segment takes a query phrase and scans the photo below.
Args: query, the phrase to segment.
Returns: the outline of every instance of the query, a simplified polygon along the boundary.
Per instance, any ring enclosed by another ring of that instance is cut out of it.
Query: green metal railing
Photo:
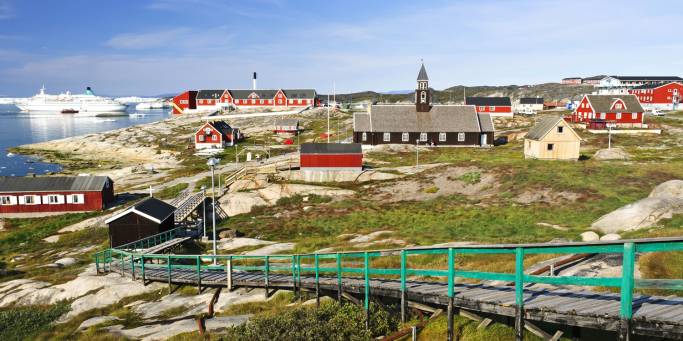
[[[449,316],[456,293],[455,282],[457,278],[514,282],[515,300],[520,320],[524,304],[524,285],[531,283],[562,285],[595,286],[620,288],[620,318],[628,323],[633,315],[633,295],[635,289],[655,289],[683,290],[683,279],[634,279],[635,258],[637,253],[683,251],[683,238],[659,238],[652,239],[583,243],[545,244],[477,245],[468,246],[415,248],[391,250],[261,256],[249,255],[144,255],[117,249],[110,249],[97,253],[95,257],[97,270],[111,271],[111,264],[115,262],[124,274],[123,267],[129,267],[133,279],[138,272],[145,282],[145,268],[166,269],[170,286],[172,269],[194,269],[197,274],[197,285],[201,289],[201,270],[218,270],[231,271],[259,271],[265,275],[265,287],[269,286],[269,278],[273,273],[291,274],[294,288],[300,288],[302,273],[314,276],[317,293],[321,274],[336,275],[337,283],[341,290],[345,274],[351,274],[357,280],[360,275],[364,282],[364,308],[368,311],[371,292],[370,281],[373,277],[394,278],[400,280],[402,304],[402,318],[405,318],[406,283],[409,276],[418,276],[440,278],[446,277],[447,293],[449,300]],[[551,254],[600,254],[619,253],[623,258],[623,271],[620,277],[544,276],[524,274],[524,258],[528,255]],[[514,255],[515,273],[489,272],[458,269],[455,262],[459,255]],[[442,268],[409,268],[408,258],[418,256],[446,256],[446,262]],[[372,267],[372,261],[379,261],[387,257],[399,257],[396,267]],[[165,260],[166,264],[144,264],[148,259]],[[344,262],[355,262],[351,267]]]

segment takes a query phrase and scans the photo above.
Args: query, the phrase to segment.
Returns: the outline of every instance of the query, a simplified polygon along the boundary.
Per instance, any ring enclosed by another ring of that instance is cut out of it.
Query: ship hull
[[[77,113],[107,113],[122,112],[126,111],[127,105],[116,103],[89,103],[67,102],[62,103],[32,103],[16,104],[19,109],[25,112],[39,112],[43,113],[52,112],[59,115],[62,111],[69,110],[79,111]]]

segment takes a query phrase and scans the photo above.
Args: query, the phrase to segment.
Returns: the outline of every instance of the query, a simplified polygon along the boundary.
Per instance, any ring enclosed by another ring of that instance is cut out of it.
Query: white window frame
[[[618,120],[622,119],[622,113],[616,113],[616,119]]]
[[[47,204],[53,205],[58,204],[60,204],[60,195],[53,194],[45,196],[47,197]],[[54,202],[53,200],[54,198]]]
[[[426,97],[426,92],[422,91],[424,92],[421,92],[420,99],[421,103],[426,103],[427,95]]]
[[[483,111],[481,112],[485,111],[485,106],[479,106],[479,111]]]
[[[495,106],[489,106],[489,111],[495,111]]]
[[[16,205],[16,197],[7,195],[3,196],[0,196],[0,205],[4,206],[15,205]],[[13,203],[14,201],[14,205]],[[13,199],[15,200],[12,200]]]
[[[631,115],[633,120],[637,119],[638,118],[638,114],[637,112],[633,112]]]
[[[444,132],[440,132],[439,135],[439,142],[446,142],[447,138],[447,134]]]
[[[199,135],[199,139],[198,137],[199,142],[204,142],[205,140],[205,135]]]
[[[68,194],[66,197],[66,203],[69,204],[85,204],[84,195],[85,194]]]
[[[409,133],[405,132],[403,132],[402,135],[402,142],[409,142]]]
[[[420,133],[420,137],[419,138],[420,142],[426,142],[428,138],[428,134],[426,133]]]
[[[466,134],[463,132],[459,132],[457,136],[457,141],[460,142],[464,142],[466,137]]]
[[[391,133],[387,132],[383,133],[383,141],[386,142],[390,142],[391,140]]]
[[[362,133],[361,137],[362,141],[367,141],[367,134],[366,132],[362,132]]]

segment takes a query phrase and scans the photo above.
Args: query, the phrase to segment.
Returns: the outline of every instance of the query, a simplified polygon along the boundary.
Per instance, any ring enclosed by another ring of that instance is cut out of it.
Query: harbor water
[[[41,142],[69,137],[114,130],[140,124],[158,121],[171,116],[170,110],[135,111],[134,105],[129,107],[129,115],[96,117],[92,116],[77,116],[66,114],[34,114],[22,113],[14,105],[0,105],[0,167],[0,176],[22,176],[33,173],[38,175],[53,172],[59,172],[61,169],[60,165],[42,162],[32,157],[12,154],[7,151],[8,148],[26,144]]]

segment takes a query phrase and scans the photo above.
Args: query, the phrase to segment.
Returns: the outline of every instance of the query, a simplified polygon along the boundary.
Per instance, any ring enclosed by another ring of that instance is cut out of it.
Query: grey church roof
[[[466,97],[465,104],[469,105],[482,106],[511,106],[511,101],[509,97]]]
[[[544,104],[544,99],[541,97],[521,97],[519,101],[520,104]]]
[[[417,78],[418,81],[428,81],[428,77],[424,64],[422,64],[418,75]]]
[[[459,105],[434,105],[429,112],[417,112],[415,105],[372,105],[367,113],[358,113],[354,115],[354,131],[379,132],[493,132],[493,124],[489,114],[477,114],[473,106]]]
[[[357,143],[305,143],[301,145],[301,154],[362,154],[362,148],[361,144]]]
[[[218,89],[214,90],[200,90],[198,91],[196,99],[216,99],[221,98],[225,90],[221,89]]]

